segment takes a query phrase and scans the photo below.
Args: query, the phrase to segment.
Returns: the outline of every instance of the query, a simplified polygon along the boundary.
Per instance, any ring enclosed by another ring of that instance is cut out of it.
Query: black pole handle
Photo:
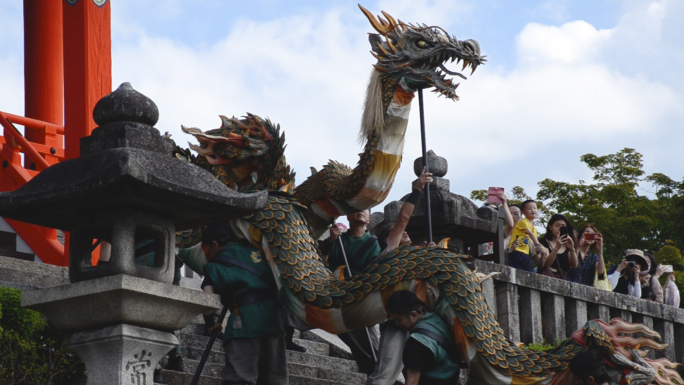
[[[213,331],[211,335],[208,343],[198,364],[198,366],[190,384],[191,385],[197,385],[201,375],[201,373],[210,353],[214,343],[217,337],[221,330],[221,327],[220,327]],[[224,305],[219,317],[218,324],[221,325],[228,311],[228,307]]]
[[[424,115],[424,109],[423,96],[422,89],[419,89],[418,92],[420,119],[421,132],[422,150],[423,164],[427,172],[429,171],[429,167],[428,162],[426,146],[426,135]],[[430,184],[426,184],[425,189],[425,195],[426,211],[428,234],[428,243],[433,243],[432,230],[431,208],[430,199]]]

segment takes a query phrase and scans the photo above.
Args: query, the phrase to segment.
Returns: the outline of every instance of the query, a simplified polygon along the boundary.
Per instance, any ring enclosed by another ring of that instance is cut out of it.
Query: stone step
[[[289,362],[288,365],[288,369],[290,376],[310,377],[311,378],[321,379],[333,382],[339,382],[352,385],[362,385],[366,383],[367,375],[353,371],[347,371],[331,369],[327,369],[318,367],[297,364]]]
[[[288,351],[287,355],[290,384],[340,384],[363,385],[366,380],[366,375],[358,372],[358,367],[352,358],[348,348],[338,337],[320,330],[313,330],[302,333],[295,331],[294,342],[306,348],[308,352],[304,353]],[[195,371],[209,339],[204,333],[204,325],[202,317],[197,317],[179,332],[181,351],[184,359],[186,374],[163,370],[164,382],[171,385],[189,383]],[[224,355],[222,347],[223,340],[216,340],[203,369],[200,384],[205,385],[219,384],[223,373]]]
[[[203,351],[208,343],[209,337],[202,335],[197,335],[181,333],[179,337],[182,349],[184,347],[196,349]],[[307,353],[329,356],[330,354],[330,344],[325,343],[295,338],[292,340],[301,346],[305,347],[307,349]],[[222,347],[223,341],[217,339],[212,347],[212,351],[217,352],[222,352]]]
[[[324,369],[329,369],[348,372],[358,372],[358,366],[354,361],[340,358],[320,355],[307,353],[302,353],[291,351],[287,351],[287,355],[288,363],[291,363],[318,367]],[[181,345],[181,353],[184,357],[184,361],[199,360],[205,349],[198,349]],[[224,361],[224,354],[222,350],[212,350],[207,358],[207,364],[212,364],[223,365]]]
[[[316,342],[323,343],[329,346],[329,356],[350,360],[354,360],[349,347],[345,343],[341,341],[337,335],[334,335],[319,329],[309,330],[300,334],[302,339]]]
[[[296,363],[291,359],[293,355],[300,355],[303,353],[288,352],[288,371],[290,376],[294,376],[310,378],[321,379],[346,383],[352,385],[361,385],[365,383],[367,375],[359,373],[345,370],[340,370],[307,365]],[[220,363],[212,362],[205,363],[202,372],[203,376],[214,378],[219,378],[222,376],[224,364],[222,355]],[[200,361],[193,359],[184,359],[186,373],[194,374]]]
[[[155,383],[155,385],[188,385],[191,381],[193,377],[193,374],[162,370],[162,383]],[[333,381],[317,378],[313,378],[289,374],[289,385],[342,385],[357,384],[340,381]],[[201,376],[198,385],[221,385],[222,379],[209,377]]]

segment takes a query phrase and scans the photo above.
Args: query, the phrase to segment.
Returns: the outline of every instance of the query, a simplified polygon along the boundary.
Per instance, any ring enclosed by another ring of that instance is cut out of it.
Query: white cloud
[[[592,61],[597,53],[610,39],[612,34],[610,30],[597,30],[587,22],[581,21],[575,21],[564,24],[560,27],[542,25],[535,23],[528,24],[518,36],[518,54],[522,65],[546,65],[550,63],[567,64],[578,64]]]
[[[610,29],[597,29],[581,19],[556,26],[529,23],[517,37],[517,63],[510,68],[495,61],[480,69],[458,89],[463,99],[455,103],[426,93],[428,147],[449,160],[452,191],[463,195],[488,185],[522,185],[530,192],[536,191],[536,182],[547,177],[568,180],[588,179],[587,171],[579,161],[579,155],[592,151],[602,154],[616,151],[625,146],[648,145],[648,134],[684,120],[676,108],[684,101],[681,89],[610,64],[609,52],[625,48],[624,41],[640,27],[627,12],[621,23]],[[239,19],[213,47],[187,47],[173,41],[141,35],[137,43],[115,51],[115,79],[135,79],[134,86],[160,104],[162,117],[158,128],[171,131],[181,145],[188,138],[176,128],[182,123],[206,129],[218,126],[218,114],[241,115],[246,111],[269,117],[282,125],[289,142],[287,156],[302,181],[311,166],[318,168],[330,158],[355,166],[360,148],[355,142],[366,80],[372,61],[365,36],[371,27],[348,16],[356,10],[331,10],[264,21]],[[377,15],[381,8],[409,23],[417,21],[442,25],[450,32],[459,35],[456,19],[470,11],[464,3],[434,2],[419,7],[405,0],[368,8]],[[417,105],[415,101],[407,137],[404,164],[389,200],[397,199],[407,191],[414,176],[411,170],[414,158],[421,155]]]

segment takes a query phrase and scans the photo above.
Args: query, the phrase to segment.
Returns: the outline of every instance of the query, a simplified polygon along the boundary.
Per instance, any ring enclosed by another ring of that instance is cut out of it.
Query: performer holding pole
[[[422,89],[418,89],[419,106],[420,114],[421,137],[422,145],[422,149],[423,165],[427,173],[429,170],[426,145],[426,139],[424,115],[424,109],[423,94]],[[425,187],[425,195],[426,211],[428,231],[428,243],[433,243],[432,232],[431,214],[430,195],[430,187],[428,183]]]
[[[370,209],[346,216],[349,223],[349,230],[342,234],[339,226],[333,225],[330,230],[330,238],[322,246],[322,254],[328,254],[328,263],[331,270],[339,272],[347,269],[347,276],[350,277],[358,274],[377,257],[381,250],[376,238],[369,233],[366,228],[370,220]],[[375,369],[376,356],[375,347],[377,343],[377,336],[367,330],[360,330],[339,334],[339,338],[349,346],[361,373],[370,374]]]
[[[341,237],[337,238],[342,255],[344,259],[346,269],[348,273],[349,278],[353,277],[351,271],[349,264]],[[373,357],[374,362],[377,362],[377,356],[374,345],[372,340],[370,331],[368,327],[365,328],[367,337],[371,350]]]
[[[190,385],[196,385],[199,381],[201,374],[215,341],[217,337],[221,330],[219,326],[214,328],[214,329],[210,334],[210,338],[208,343],[202,355],[192,379]],[[228,311],[228,307],[224,306],[219,316],[218,321],[213,321],[213,313],[211,314],[205,315],[205,321],[209,316],[216,325],[222,325],[224,319]]]

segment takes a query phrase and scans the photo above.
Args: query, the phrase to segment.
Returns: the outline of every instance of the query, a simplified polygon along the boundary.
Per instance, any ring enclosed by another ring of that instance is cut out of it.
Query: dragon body
[[[653,341],[658,335],[643,325],[632,325],[616,319],[610,324],[592,321],[552,352],[534,352],[520,347],[508,340],[485,301],[478,278],[465,263],[468,256],[458,255],[441,248],[407,246],[382,255],[358,275],[343,281],[335,278],[322,260],[316,242],[317,233],[311,223],[322,225],[339,216],[372,207],[383,201],[390,189],[400,164],[407,121],[414,89],[431,88],[448,98],[456,99],[455,84],[444,75],[464,76],[446,69],[444,62],[456,61],[474,69],[485,61],[474,40],[460,41],[444,32],[441,28],[407,24],[396,20],[386,13],[377,18],[360,7],[378,33],[369,35],[373,55],[378,58],[367,94],[361,133],[367,143],[355,169],[331,161],[294,190],[294,176],[284,158],[284,136],[273,123],[250,114],[244,119],[222,117],[222,128],[205,132],[198,129],[183,128],[199,140],[198,158],[179,150],[179,156],[207,169],[229,186],[239,191],[266,189],[271,190],[268,207],[234,223],[234,229],[264,251],[277,280],[283,301],[290,311],[308,326],[339,333],[381,323],[387,318],[383,305],[396,290],[412,290],[453,328],[459,351],[470,367],[469,376],[474,383],[499,384],[571,384],[573,379],[567,368],[571,358],[584,349],[600,349],[614,367],[626,372],[632,384],[645,384],[655,378],[659,384],[683,383],[670,361],[644,361],[637,349],[641,345],[659,349],[665,347]],[[631,333],[641,333],[643,337],[631,338]]]

